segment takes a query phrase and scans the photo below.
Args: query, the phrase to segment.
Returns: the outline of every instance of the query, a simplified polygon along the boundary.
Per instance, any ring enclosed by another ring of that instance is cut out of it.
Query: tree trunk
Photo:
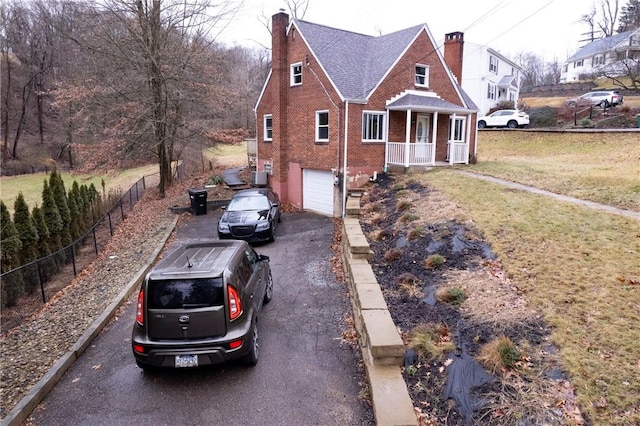
[[[5,86],[6,88],[4,99],[4,106],[2,116],[3,134],[2,161],[4,164],[7,160],[9,152],[8,146],[9,132],[9,111],[11,104],[10,100],[11,86],[11,63],[8,52],[3,49],[2,54],[5,61],[5,67],[7,79]]]
[[[30,81],[23,87],[22,94],[22,99],[21,114],[13,143],[12,156],[13,159],[17,159],[17,148],[26,119],[28,104],[32,90],[31,89],[32,82]]]

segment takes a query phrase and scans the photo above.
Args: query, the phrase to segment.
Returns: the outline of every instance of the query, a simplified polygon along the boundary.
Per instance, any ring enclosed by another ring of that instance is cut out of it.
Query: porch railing
[[[407,166],[420,165],[428,165],[433,164],[432,160],[433,156],[433,143],[412,143],[408,144],[409,148],[408,155],[406,150],[407,144],[404,142],[399,143],[395,142],[389,142],[387,145],[387,163],[390,164]]]
[[[421,143],[389,142],[387,145],[387,164],[396,165],[400,165],[406,167],[414,166],[435,165],[433,151],[434,147],[433,143]],[[451,164],[467,164],[469,156],[469,145],[462,142],[448,142],[448,148],[449,150],[447,162]],[[407,145],[409,149],[407,154]]]
[[[469,145],[465,143],[456,142],[452,142],[449,146],[450,151],[449,152],[450,163],[455,164],[465,164],[468,162],[469,154]]]

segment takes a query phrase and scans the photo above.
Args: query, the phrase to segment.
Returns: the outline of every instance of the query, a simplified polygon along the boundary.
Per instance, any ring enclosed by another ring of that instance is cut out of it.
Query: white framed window
[[[264,141],[272,141],[272,116],[273,115],[269,114],[268,115],[264,115],[263,125],[264,129],[263,137]]]
[[[466,117],[459,117],[451,117],[450,121],[449,136],[449,141],[454,142],[464,142],[465,138]]]
[[[494,56],[489,56],[489,71],[495,74],[499,73],[498,72],[498,64],[499,64],[498,60],[499,59]]]
[[[376,111],[363,111],[362,128],[362,138],[363,142],[384,142],[385,138],[385,113]]]
[[[291,65],[290,68],[290,85],[293,86],[301,85],[302,83],[302,63],[300,62],[301,63],[296,63]]]
[[[316,138],[316,142],[329,142],[329,111],[316,111],[316,130],[315,134]]]
[[[584,65],[584,61],[583,60],[579,60],[579,61],[574,62],[573,67],[575,68],[582,67]]]
[[[592,66],[595,66],[604,65],[605,61],[605,56],[603,55],[597,55],[593,57]]]
[[[429,65],[416,64],[415,69],[415,86],[428,87],[429,85]]]
[[[487,99],[494,100],[496,99],[497,93],[497,88],[495,84],[490,82],[487,85]]]

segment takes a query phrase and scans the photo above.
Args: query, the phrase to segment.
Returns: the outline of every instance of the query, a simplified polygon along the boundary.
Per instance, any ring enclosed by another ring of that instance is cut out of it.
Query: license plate
[[[176,355],[175,358],[175,367],[179,368],[196,367],[198,366],[198,359],[197,355]]]

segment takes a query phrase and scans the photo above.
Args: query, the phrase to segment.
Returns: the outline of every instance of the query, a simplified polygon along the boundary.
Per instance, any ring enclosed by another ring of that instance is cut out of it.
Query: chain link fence
[[[4,294],[18,291],[23,294],[14,305],[2,308],[0,322],[0,333],[5,333],[15,327],[35,313],[59,291],[71,283],[74,277],[95,260],[102,251],[113,235],[117,226],[125,219],[127,214],[144,195],[148,188],[158,186],[160,180],[159,173],[143,177],[130,187],[109,209],[88,232],[68,246],[61,249],[50,255],[4,273],[0,277],[0,283]],[[178,166],[175,172],[175,178],[179,181],[184,173],[184,167]],[[21,286],[13,289],[12,286]]]

